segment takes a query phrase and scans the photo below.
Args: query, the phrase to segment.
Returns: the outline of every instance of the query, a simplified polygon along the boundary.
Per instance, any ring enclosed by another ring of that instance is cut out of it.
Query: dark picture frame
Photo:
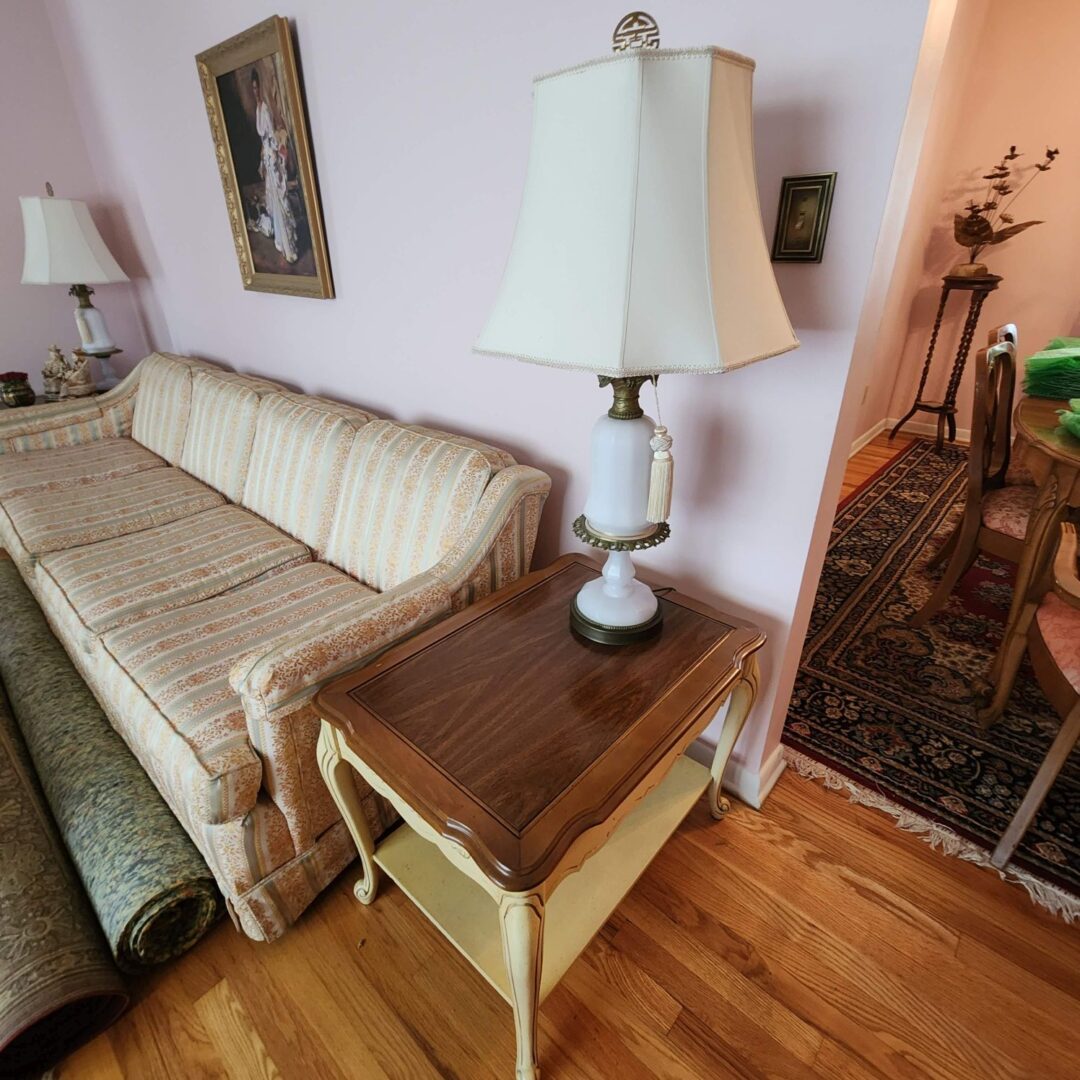
[[[772,262],[821,262],[826,238],[836,177],[836,172],[783,177],[772,252]]]
[[[302,87],[289,24],[285,18],[276,15],[198,55],[196,60],[242,281],[247,290],[330,299],[334,294]]]

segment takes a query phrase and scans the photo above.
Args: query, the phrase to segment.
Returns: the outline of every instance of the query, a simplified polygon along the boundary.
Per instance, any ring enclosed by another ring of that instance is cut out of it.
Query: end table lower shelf
[[[710,784],[710,771],[684,755],[668,775],[621,823],[609,839],[579,870],[562,880],[545,904],[545,931],[541,960],[540,1002],[546,997],[599,930]],[[500,939],[498,902],[476,882],[459,871],[436,847],[404,823],[377,846],[374,861],[449,939],[508,1003],[513,1004]]]

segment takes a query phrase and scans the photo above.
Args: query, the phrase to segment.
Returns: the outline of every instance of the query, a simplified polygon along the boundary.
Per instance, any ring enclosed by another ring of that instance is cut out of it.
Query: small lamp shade
[[[22,284],[74,284],[91,285],[128,281],[127,276],[114,259],[101,237],[84,202],[62,198],[21,196],[20,201],[24,228],[25,246]]]
[[[722,372],[798,347],[775,281],[761,220],[754,165],[751,110],[752,60],[717,48],[636,49],[535,79],[532,140],[524,193],[510,255],[495,306],[475,346],[475,351],[616,377],[674,372]]]

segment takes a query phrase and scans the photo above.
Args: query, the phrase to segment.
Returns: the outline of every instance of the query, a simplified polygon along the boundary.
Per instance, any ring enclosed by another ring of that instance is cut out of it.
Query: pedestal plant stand
[[[942,452],[946,424],[948,428],[948,441],[954,442],[956,434],[956,398],[977,325],[986,296],[997,288],[1001,279],[1000,275],[966,276],[952,274],[943,276],[943,286],[935,321],[914,402],[910,408],[894,427],[889,435],[890,441],[918,411],[937,415],[935,448],[938,453]],[[925,400],[924,395],[949,295],[954,291],[970,292],[969,308],[955,356],[943,400],[939,402]]]

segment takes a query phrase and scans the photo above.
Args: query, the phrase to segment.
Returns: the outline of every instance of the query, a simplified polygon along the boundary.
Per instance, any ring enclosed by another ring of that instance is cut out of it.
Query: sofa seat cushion
[[[44,554],[126,535],[185,518],[223,504],[225,500],[222,495],[176,468],[163,467],[70,488],[59,495],[46,491],[15,496],[2,504],[13,531],[30,556],[39,557]]]
[[[244,508],[225,505],[148,530],[43,556],[34,570],[41,594],[49,594],[49,607],[55,611],[69,605],[81,626],[83,642],[108,630],[213,597],[246,583],[312,560],[308,549]]]
[[[277,780],[270,756],[263,756],[260,736],[251,739],[241,700],[230,686],[229,671],[238,661],[289,635],[295,628],[357,602],[372,592],[349,577],[322,563],[307,563],[216,597],[106,632],[100,643],[155,707],[161,728],[160,744],[167,747],[175,734],[182,738],[185,750],[197,760],[199,768],[159,769],[186,789],[177,795],[186,801],[196,819],[211,824],[228,821],[250,809],[260,783],[289,820],[307,815],[304,794]],[[229,771],[252,749],[262,759],[258,776],[241,781]]]
[[[161,458],[129,438],[109,438],[87,444],[60,448],[39,450],[0,456],[0,501],[21,495],[44,491],[57,492],[81,485],[128,475],[149,469],[162,467],[166,464]]]

